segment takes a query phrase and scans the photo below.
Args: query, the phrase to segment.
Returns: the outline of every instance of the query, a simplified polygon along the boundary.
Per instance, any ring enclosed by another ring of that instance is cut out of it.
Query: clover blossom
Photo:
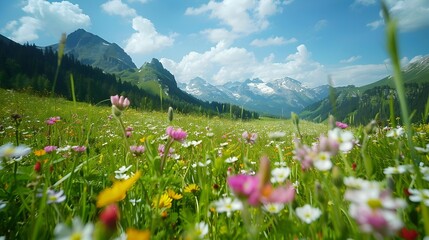
[[[180,128],[176,129],[175,130],[172,126],[168,126],[166,130],[166,133],[168,136],[176,141],[182,142],[186,139],[187,135],[187,133]]]
[[[62,119],[58,116],[55,117],[50,117],[47,121],[46,119],[46,124],[49,125],[53,125]]]
[[[110,98],[112,106],[112,112],[114,116],[119,117],[121,116],[122,112],[123,111],[130,105],[130,101],[126,98],[122,96],[114,95],[116,96],[111,96]]]
[[[337,127],[341,129],[344,129],[348,127],[348,124],[341,122],[338,121],[335,123],[336,127]]]
[[[145,151],[145,147],[141,145],[132,145],[134,146],[130,146],[130,152],[133,153],[134,156],[138,156],[142,155]]]

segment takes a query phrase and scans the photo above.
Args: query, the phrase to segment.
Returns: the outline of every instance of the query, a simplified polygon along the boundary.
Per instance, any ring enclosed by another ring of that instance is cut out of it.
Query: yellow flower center
[[[376,209],[382,207],[382,201],[381,203],[380,199],[370,199],[367,201],[368,207],[369,205],[372,209]]]

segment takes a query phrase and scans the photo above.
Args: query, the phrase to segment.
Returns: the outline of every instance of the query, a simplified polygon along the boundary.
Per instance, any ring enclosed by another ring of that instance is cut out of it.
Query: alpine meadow
[[[381,8],[385,26],[385,45],[392,67],[392,75],[370,85],[335,87],[329,85],[313,88],[304,86],[297,80],[286,78],[268,84],[256,79],[238,84],[211,85],[199,78],[187,84],[178,84],[173,74],[156,58],[137,69],[129,56],[118,46],[80,29],[67,36],[63,35],[59,43],[43,48],[26,43],[22,45],[0,34],[0,183],[0,239],[261,239],[429,239],[429,56],[424,57],[405,68],[400,62],[397,23],[383,2]],[[255,95],[257,85],[273,95]],[[89,45],[78,48],[83,38]]]

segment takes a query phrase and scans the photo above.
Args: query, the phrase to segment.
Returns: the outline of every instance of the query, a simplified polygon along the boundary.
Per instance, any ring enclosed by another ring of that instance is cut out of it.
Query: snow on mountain
[[[199,78],[192,79],[188,84],[181,83],[179,87],[188,93],[202,100],[207,101],[227,102],[245,107],[251,110],[272,115],[289,115],[291,111],[298,112],[308,105],[320,100],[328,95],[329,86],[322,86],[313,89],[303,86],[301,82],[291,78],[285,77],[286,78],[276,80],[269,82],[265,82],[260,79],[248,79],[243,82],[229,82],[223,85],[217,86],[211,85],[203,79]]]

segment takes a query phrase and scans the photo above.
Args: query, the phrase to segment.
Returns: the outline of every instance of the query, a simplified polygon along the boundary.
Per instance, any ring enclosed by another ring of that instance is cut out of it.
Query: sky
[[[215,86],[228,82],[257,78],[267,82],[286,77],[294,78],[308,87],[315,87],[330,82],[335,86],[355,85],[360,86],[374,82],[388,75],[392,72],[385,42],[385,28],[379,0],[182,0],[80,0],[58,1],[36,0],[0,0],[0,34],[20,43],[33,43],[39,46],[46,46],[57,43],[62,33],[69,34],[80,28],[97,35],[109,42],[118,44],[129,54],[138,68],[155,57],[173,74],[178,82],[187,82],[199,76]],[[386,0],[390,13],[398,24],[399,53],[403,67],[429,54],[429,0]]]

